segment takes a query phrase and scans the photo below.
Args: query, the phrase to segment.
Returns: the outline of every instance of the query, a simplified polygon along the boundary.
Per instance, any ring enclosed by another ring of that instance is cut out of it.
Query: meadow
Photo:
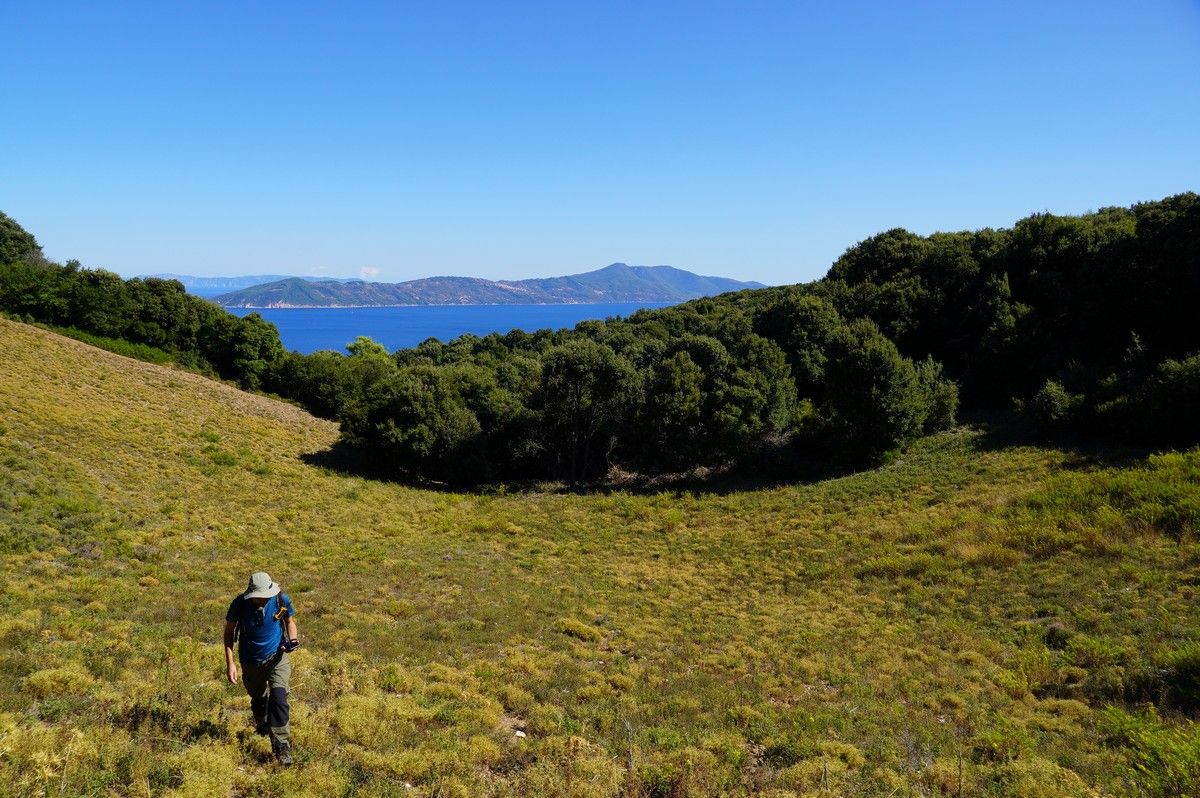
[[[1015,443],[986,427],[966,425],[919,441],[879,469],[809,484],[743,490],[575,493],[551,485],[517,491],[444,492],[364,479],[313,465],[338,438],[337,426],[286,404],[164,365],[134,361],[31,326],[0,319],[0,793],[23,796],[805,796],[1182,796],[1200,794],[1200,578],[1200,453],[1089,452]],[[228,602],[258,568],[268,570],[292,597],[304,646],[294,656],[293,730],[298,765],[285,771],[272,764],[268,742],[254,735],[244,691],[224,681],[220,629]]]

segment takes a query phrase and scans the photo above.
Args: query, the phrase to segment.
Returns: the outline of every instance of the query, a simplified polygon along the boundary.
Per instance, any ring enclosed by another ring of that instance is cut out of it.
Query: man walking
[[[282,765],[292,765],[289,725],[288,689],[291,667],[288,655],[299,643],[293,607],[289,599],[264,571],[251,574],[247,590],[233,599],[227,612],[224,630],[224,646],[228,680],[233,684],[238,683],[238,672],[233,653],[234,640],[238,640],[238,659],[241,664],[243,684],[251,700],[251,707],[258,734],[269,734],[276,759]]]

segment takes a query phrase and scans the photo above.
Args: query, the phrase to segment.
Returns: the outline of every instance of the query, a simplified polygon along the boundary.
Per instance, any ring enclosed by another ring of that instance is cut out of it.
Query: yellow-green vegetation
[[[1184,716],[1197,708],[1200,661],[1200,451],[1136,459],[1115,467],[1055,449],[993,445],[982,431],[966,428],[925,439],[885,468],[815,484],[710,494],[441,493],[351,477],[311,464],[337,439],[337,429],[292,407],[184,372],[123,358],[27,325],[0,319],[0,793],[18,795],[490,796],[891,795],[1194,795],[1200,780],[1200,733]],[[293,722],[298,766],[278,771],[264,739],[254,735],[245,693],[224,681],[219,633],[226,605],[252,570],[268,569],[292,596],[305,645],[295,655]]]

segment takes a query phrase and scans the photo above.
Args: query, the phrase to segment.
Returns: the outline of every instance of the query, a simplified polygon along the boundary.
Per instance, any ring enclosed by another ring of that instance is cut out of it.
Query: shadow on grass
[[[373,460],[359,448],[339,440],[327,449],[321,451],[301,454],[299,459],[306,464],[340,474],[403,484],[416,484],[397,479],[379,463]]]
[[[460,494],[521,493],[606,494],[617,491],[634,494],[656,494],[660,493],[725,495],[793,485],[811,484],[869,471],[889,461],[896,453],[873,465],[854,464],[827,447],[805,451],[787,442],[761,448],[738,463],[667,474],[631,473],[614,468],[605,479],[571,484],[549,479],[511,480],[487,484],[459,485],[398,474],[356,447],[340,441],[328,449],[300,456],[304,463],[344,475],[443,492]],[[961,424],[971,430],[970,446],[981,452],[1020,447],[1055,448],[1069,454],[1062,466],[1069,469],[1128,468],[1137,466],[1158,449],[1122,445],[1083,435],[1047,437],[1031,429],[1012,411],[969,414]]]
[[[571,487],[572,492],[584,493],[616,490],[636,494],[655,494],[660,493],[725,495],[802,484],[812,484],[853,474],[873,467],[853,464],[837,457],[836,453],[805,451],[789,442],[773,446],[765,446],[743,458],[741,462],[710,468],[699,468],[680,473],[648,474],[613,472],[608,479],[602,482]]]
[[[516,480],[470,485],[459,485],[398,474],[353,445],[339,441],[328,449],[300,455],[306,464],[339,474],[429,490],[460,494],[529,493],[550,493],[588,495],[618,492],[637,494],[656,494],[660,493],[725,495],[797,484],[809,484],[854,474],[871,468],[850,464],[828,453],[805,452],[790,444],[763,447],[738,463],[666,474],[645,474],[613,469],[605,479],[574,483],[568,483],[550,478]]]
[[[361,478],[379,482],[439,492],[469,495],[491,493],[500,490],[500,485],[457,485],[399,473],[373,457],[367,452],[343,441],[339,440],[325,450],[300,454],[300,460],[308,465],[344,476]],[[506,482],[503,489],[512,493],[522,490],[534,491],[532,487],[525,488]]]
[[[1137,446],[1114,441],[1101,435],[1082,432],[1048,434],[1034,429],[1014,411],[972,414],[963,419],[963,423],[979,431],[975,444],[981,451],[992,451],[1020,447],[1040,447],[1057,449],[1069,455],[1061,467],[1074,470],[1089,470],[1099,468],[1128,468],[1140,465],[1152,454],[1170,449],[1166,447]]]

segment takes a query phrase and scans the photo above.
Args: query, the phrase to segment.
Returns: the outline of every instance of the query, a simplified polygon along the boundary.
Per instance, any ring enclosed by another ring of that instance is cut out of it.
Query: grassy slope
[[[301,459],[332,444],[336,428],[289,406],[181,372],[122,358],[30,326],[0,320],[0,583],[0,778],[16,794],[372,795],[861,794],[1122,794],[1131,751],[1105,743],[1104,705],[1156,654],[1197,635],[1200,550],[1193,542],[1197,492],[1200,456],[1174,455],[1123,471],[1090,467],[1055,449],[987,447],[980,432],[964,430],[923,442],[887,469],[812,485],[719,495],[454,495],[365,481],[314,468]],[[301,765],[281,775],[269,765],[266,743],[252,735],[243,692],[223,682],[219,630],[225,607],[250,570],[268,569],[294,597],[305,647],[295,655],[294,724]],[[1052,622],[1074,635],[1063,649],[1045,643]]]

